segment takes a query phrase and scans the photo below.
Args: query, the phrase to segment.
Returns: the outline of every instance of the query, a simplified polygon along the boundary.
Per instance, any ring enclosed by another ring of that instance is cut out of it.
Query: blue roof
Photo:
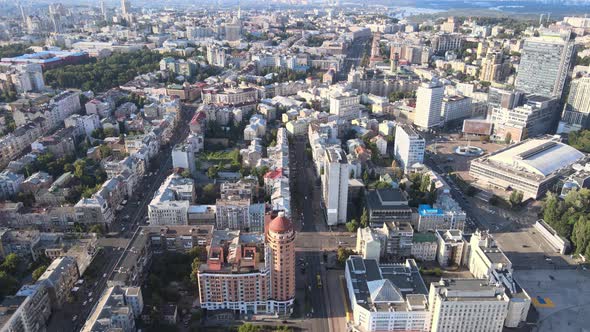
[[[443,214],[443,210],[438,208],[434,208],[427,204],[420,204],[418,208],[418,212],[421,216],[430,215],[441,215]]]

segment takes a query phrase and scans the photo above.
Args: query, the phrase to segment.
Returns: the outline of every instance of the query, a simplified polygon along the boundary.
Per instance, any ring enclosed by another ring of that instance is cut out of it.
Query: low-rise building
[[[353,316],[352,321],[353,330],[366,332],[389,331],[430,331],[430,315],[427,297],[428,292],[417,266],[413,260],[407,260],[403,263],[380,265],[373,259],[364,259],[359,256],[352,256],[347,259],[345,266],[345,277]]]
[[[379,189],[369,190],[366,196],[366,207],[368,212],[370,225],[371,227],[378,228],[382,227],[385,222],[398,221],[411,221],[412,215],[412,210],[409,206],[407,196],[401,189],[388,188],[386,189]]]
[[[175,174],[171,174],[162,184],[154,195],[154,197],[148,206],[148,215],[150,225],[188,225],[188,210],[195,197],[194,180],[187,178],[183,178]]]
[[[415,259],[423,261],[433,261],[436,259],[437,249],[438,248],[436,236],[432,233],[429,232],[425,233],[414,233],[411,251],[411,254]]]

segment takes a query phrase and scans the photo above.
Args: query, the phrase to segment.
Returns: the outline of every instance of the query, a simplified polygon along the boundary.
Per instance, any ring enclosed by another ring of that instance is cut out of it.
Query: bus
[[[316,276],[317,282],[317,286],[318,288],[322,288],[322,283],[320,274],[318,273]]]

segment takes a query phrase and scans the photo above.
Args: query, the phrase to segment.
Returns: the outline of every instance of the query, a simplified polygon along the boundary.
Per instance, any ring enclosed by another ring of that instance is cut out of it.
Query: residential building
[[[558,127],[557,132],[560,133],[568,133],[570,132],[589,128],[590,124],[588,120],[590,112],[590,76],[585,76],[571,81],[567,102],[564,107]]]
[[[8,170],[4,170],[0,175],[0,199],[6,199],[13,198],[20,190],[20,185],[24,182],[25,178],[23,174],[14,173]]]
[[[532,37],[525,40],[515,82],[515,89],[528,93],[554,98],[560,99],[562,94],[575,51],[574,39],[570,31],[564,34],[544,32],[540,37]]]
[[[94,196],[90,198],[83,198],[75,205],[76,221],[83,224],[97,224],[110,225],[114,218],[114,211],[109,206],[107,201],[100,196]]]
[[[412,168],[417,163],[422,164],[424,159],[425,143],[425,139],[420,136],[413,128],[407,125],[397,125],[395,130],[394,153],[396,160],[400,163],[399,167],[405,170]]]
[[[422,261],[434,261],[436,258],[438,246],[436,237],[433,233],[429,232],[423,233],[414,233],[412,245],[411,250],[411,255],[416,259]]]
[[[427,289],[414,260],[407,260],[403,263],[379,265],[375,259],[364,259],[359,256],[353,255],[348,258],[345,264],[345,276],[352,313],[352,330],[369,332],[388,331],[430,331],[430,315],[427,297]]]
[[[26,259],[31,258],[36,261],[38,257],[37,247],[38,247],[40,239],[40,232],[37,230],[13,230],[6,228],[0,228],[0,257],[3,258],[10,254],[15,254]]]
[[[162,184],[154,195],[154,197],[148,206],[148,215],[150,225],[188,225],[188,211],[190,204],[195,200],[195,195],[194,180],[188,178],[184,178],[176,174],[171,174]]]
[[[432,319],[431,332],[463,332],[480,331],[501,332],[508,312],[508,304],[509,300],[505,293],[504,288],[485,279],[441,279],[440,281],[431,283],[428,301]]]
[[[421,84],[416,93],[417,96],[414,121],[414,125],[425,130],[441,125],[441,118],[442,104],[444,93],[444,87],[437,82],[426,82]]]
[[[342,119],[348,121],[355,119],[360,117],[360,97],[356,90],[337,89],[331,92],[329,97],[330,103],[330,113],[338,116]]]
[[[214,232],[208,251],[207,262],[200,265],[198,275],[199,295],[202,308],[209,310],[234,310],[243,313],[265,314],[274,313],[281,315],[290,314],[295,294],[295,258],[294,241],[295,235],[291,222],[283,216],[279,215],[269,223],[266,238],[259,233],[242,233],[238,231],[219,230]]]
[[[562,175],[567,174],[573,164],[579,162],[586,156],[582,153],[570,146],[550,138],[535,138],[526,140],[471,161],[470,170],[470,176],[476,178],[480,185],[507,190],[517,190],[522,192],[525,200],[529,198],[537,199],[543,196],[559,179]]]
[[[383,236],[386,244],[384,249],[384,254],[398,259],[403,258],[407,258],[411,256],[414,232],[410,222],[408,221],[389,221],[383,223],[383,227],[379,230]]]
[[[13,296],[6,296],[0,304],[0,331],[5,331],[10,332],[14,331],[25,332],[32,332],[45,331],[47,323],[51,314],[51,305],[47,288],[42,284],[36,284],[34,285],[25,285]]]
[[[328,147],[325,151],[325,159],[323,167],[323,174],[321,174],[322,192],[323,203],[326,211],[326,220],[328,225],[343,224],[347,222],[348,190],[348,183],[350,176],[349,166],[346,155],[339,147]]]
[[[377,189],[369,190],[365,196],[367,212],[368,212],[370,226],[374,228],[381,228],[387,222],[407,222],[411,221],[412,215],[412,210],[409,206],[406,194],[400,188],[388,188],[386,189]]]
[[[440,33],[435,35],[431,42],[431,47],[434,53],[443,53],[447,51],[453,50],[457,50],[461,49],[463,42],[463,38],[462,34],[454,33]]]
[[[462,266],[463,258],[466,250],[466,246],[463,239],[462,231],[458,230],[436,230],[435,234],[437,238],[437,243],[438,247],[437,254],[437,260],[441,267],[445,268],[451,266]]]
[[[357,233],[356,249],[356,253],[364,259],[375,259],[378,263],[381,256],[381,235],[380,233],[368,227],[364,228],[358,228]]]
[[[481,68],[479,76],[479,80],[490,82],[503,82],[506,78],[510,72],[510,65],[508,62],[504,62],[502,52],[493,52],[488,51],[484,58],[482,59]]]
[[[81,330],[81,332],[103,332],[112,331],[131,332],[136,331],[135,320],[139,318],[143,307],[143,301],[140,287],[109,286],[101,295]]]
[[[37,281],[37,283],[42,283],[46,285],[49,292],[52,308],[56,309],[60,309],[66,301],[71,290],[80,276],[77,264],[76,259],[72,257],[65,256],[54,259]]]
[[[218,199],[216,202],[216,229],[249,230],[249,218],[250,198],[246,199],[241,199],[233,198],[231,199]]]

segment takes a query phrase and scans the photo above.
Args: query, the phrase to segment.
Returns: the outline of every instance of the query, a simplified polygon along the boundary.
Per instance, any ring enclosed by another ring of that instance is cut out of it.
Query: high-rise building
[[[130,5],[129,4],[129,0],[121,0],[121,12],[123,16],[125,16],[129,14]]]
[[[503,63],[503,56],[502,52],[488,52],[482,60],[481,68],[480,72],[479,79],[483,81],[494,82],[503,82],[510,71],[510,67],[509,63]]]
[[[268,223],[266,238],[262,233],[242,233],[238,231],[220,230],[214,231],[208,250],[206,263],[200,265],[198,273],[199,296],[202,307],[208,310],[234,310],[242,313],[290,315],[295,293],[295,251],[294,244],[295,234],[291,222],[281,214]]]
[[[553,34],[546,34],[542,36],[530,38],[525,40],[521,58],[517,73],[515,84],[516,89],[528,93],[532,93],[548,97],[561,98],[565,83],[573,58],[575,46],[571,33],[561,35]]]
[[[210,65],[215,66],[221,67],[225,67],[226,63],[226,57],[225,50],[221,46],[215,45],[211,45],[207,46],[207,60]]]
[[[425,140],[411,127],[407,125],[397,125],[396,129],[394,145],[394,154],[396,159],[399,163],[400,168],[407,170],[415,164],[418,163],[423,163],[425,147]]]
[[[436,82],[426,82],[421,84],[417,91],[417,96],[414,121],[414,124],[419,127],[425,129],[429,129],[441,125],[441,116],[442,104],[444,93],[444,87]]]
[[[266,240],[272,256],[271,269],[271,297],[275,304],[275,310],[281,314],[288,314],[294,301],[295,295],[295,233],[291,221],[285,217],[283,213],[279,211],[279,215],[270,222],[266,236]]]
[[[564,108],[558,128],[557,133],[565,133],[588,128],[590,124],[588,120],[590,112],[590,76],[586,76],[584,77],[572,80],[567,102]]]
[[[346,155],[339,147],[328,147],[325,152],[325,157],[322,177],[322,193],[325,209],[327,214],[326,219],[328,225],[343,224],[347,222],[348,186],[348,182],[350,175],[349,166]]]
[[[504,321],[508,312],[508,304],[509,300],[505,293],[504,288],[494,283],[490,283],[487,279],[442,279],[438,282],[430,283],[429,301],[428,301],[432,319],[431,332],[463,332],[480,331],[499,332],[503,330]]]

